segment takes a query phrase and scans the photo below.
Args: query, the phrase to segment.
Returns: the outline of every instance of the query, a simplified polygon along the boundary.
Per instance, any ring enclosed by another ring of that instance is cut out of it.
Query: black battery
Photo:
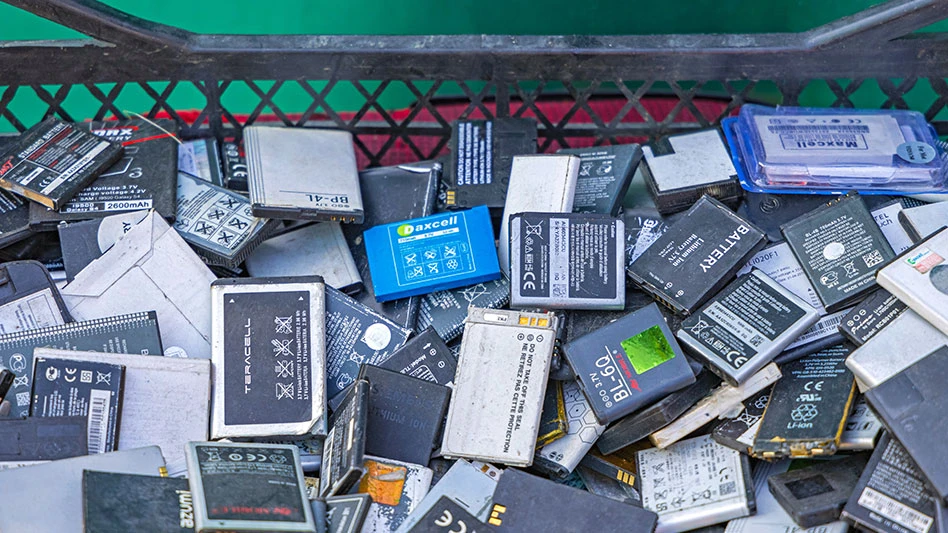
[[[88,455],[88,416],[76,415],[60,417],[26,417],[14,419],[0,420],[0,463],[9,462],[16,463],[32,461],[46,461]]]
[[[245,193],[249,192],[249,185],[248,180],[249,176],[247,162],[243,142],[226,142],[221,144],[220,151],[224,186],[230,189]]]
[[[124,383],[125,366],[104,363],[36,357],[34,361],[34,370],[38,379],[33,380],[30,416],[39,417],[88,416],[88,448],[91,453],[104,453],[116,450],[118,442],[119,420]]]
[[[895,257],[894,253],[861,197],[851,193],[826,204],[782,226],[782,233],[827,311],[835,312],[851,305],[876,288],[875,274],[881,267]]]
[[[448,496],[441,496],[434,504],[415,524],[404,532],[409,533],[444,533],[455,532],[474,533],[491,531],[487,525],[480,521]]]
[[[942,530],[935,525],[948,525],[948,514],[933,491],[926,486],[927,482],[912,458],[902,445],[888,434],[883,434],[842,511],[842,516],[860,527],[879,533],[933,532]]]
[[[677,217],[664,217],[655,208],[633,208],[624,210],[622,216],[625,226],[625,240],[626,268],[631,267],[632,263],[662,235],[667,231],[672,223]]]
[[[32,234],[29,225],[30,202],[19,196],[4,190],[0,190],[0,249],[23,240]],[[0,135],[0,153],[5,153],[8,147],[16,142],[18,136],[12,135]]]
[[[467,315],[468,307],[473,306],[481,308],[499,308],[505,306],[510,300],[510,285],[506,277],[502,275],[498,280],[490,281],[466,287],[434,292],[422,297],[417,324],[417,329],[422,330],[431,326],[446,343],[451,341],[461,335]]]
[[[177,478],[84,470],[82,474],[82,517],[85,533],[106,533],[118,531],[134,531],[138,533],[188,533],[194,531],[193,505],[188,479]]]
[[[842,319],[838,327],[841,334],[857,346],[861,346],[908,308],[906,304],[884,289],[879,289],[852,308]]]
[[[81,190],[118,160],[123,151],[122,145],[97,136],[78,125],[67,123],[50,117],[27,130],[0,155],[0,187],[11,191],[52,209],[59,209]]]
[[[452,386],[456,371],[457,363],[457,358],[445,344],[432,327],[429,327],[413,337],[399,349],[388,359],[376,366],[441,385]]]
[[[450,389],[441,385],[371,365],[363,365],[359,378],[369,383],[369,395],[367,408],[365,454],[422,465],[426,465],[430,459],[441,429],[450,396]]]
[[[493,211],[504,209],[513,156],[537,153],[537,122],[532,119],[508,118],[497,118],[492,120],[458,120],[452,124],[452,132],[449,144],[451,155],[444,177],[447,187],[444,203],[448,209],[464,209],[485,205]]]
[[[32,205],[30,211],[30,225],[34,230],[53,231],[59,223],[99,218],[123,212],[153,209],[169,221],[175,219],[175,187],[177,176],[178,131],[177,124],[171,120],[154,120],[130,119],[104,122],[87,122],[75,125],[102,138],[123,146],[124,150],[120,159],[56,210],[37,204]]]
[[[627,271],[629,276],[641,289],[650,294],[658,301],[681,315],[689,315],[733,278],[736,273],[767,242],[764,234],[749,222],[739,217],[721,203],[708,196],[704,196],[634,261]]]
[[[844,364],[853,347],[845,344],[818,352],[787,364],[782,369],[783,376],[774,387],[753,444],[753,455],[766,459],[785,457],[806,457],[835,454],[856,392],[854,376]]]
[[[765,232],[769,241],[776,242],[785,240],[781,231],[781,226],[803,216],[826,203],[826,197],[821,195],[797,194],[776,194],[748,191],[736,212],[741,216]]]
[[[948,494],[948,449],[945,445],[948,435],[942,422],[948,409],[948,390],[945,386],[944,376],[948,374],[948,347],[941,347],[905,369],[867,391],[865,397],[870,406],[892,436],[900,442],[912,457],[938,498],[945,499]],[[905,347],[911,349],[910,344]]]
[[[646,438],[652,433],[668,425],[709,394],[713,389],[721,384],[721,379],[709,371],[702,371],[696,377],[695,383],[672,393],[654,404],[640,411],[627,416],[610,425],[596,441],[599,451],[604,454],[610,454]]]
[[[353,494],[351,495],[343,495],[326,498],[328,525],[327,533],[360,533],[372,502],[371,497],[367,494]]]
[[[636,170],[642,158],[642,150],[639,144],[628,144],[624,145],[607,145],[582,148],[560,149],[557,154],[574,155],[580,157],[580,165],[573,205],[573,213],[596,213],[617,216]]]
[[[671,393],[695,382],[694,374],[657,306],[653,303],[614,322],[564,345],[564,353],[598,421],[602,424],[607,424],[650,404]]]
[[[324,442],[320,481],[319,496],[323,497],[346,494],[359,480],[365,471],[363,463],[365,454],[369,388],[369,384],[363,380],[358,380],[350,387],[341,404],[331,417],[329,425],[329,432]]]
[[[838,460],[821,462],[807,467],[773,475],[768,478],[769,490],[779,504],[791,517],[796,524],[803,528],[810,528],[837,520],[843,507],[851,495],[868,460],[868,454],[857,454]]]
[[[748,453],[752,447],[756,433],[759,428],[759,422],[767,406],[773,387],[768,387],[745,400],[743,404],[743,410],[739,415],[721,422],[712,429],[711,436],[714,441],[720,444],[744,453]]]

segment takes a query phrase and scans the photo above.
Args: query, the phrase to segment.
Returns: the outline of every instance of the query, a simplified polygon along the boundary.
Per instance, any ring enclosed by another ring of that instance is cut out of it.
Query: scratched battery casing
[[[558,320],[553,313],[533,313],[475,308],[469,309],[462,342],[454,388],[448,411],[441,451],[443,457],[473,459],[516,466],[529,466],[533,462],[540,422],[544,394],[548,378]]]

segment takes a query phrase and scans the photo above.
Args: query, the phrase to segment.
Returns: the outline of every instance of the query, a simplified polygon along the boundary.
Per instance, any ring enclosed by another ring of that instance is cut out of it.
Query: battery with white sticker
[[[756,115],[754,119],[768,163],[799,163],[802,156],[816,162],[843,164],[853,159],[866,164],[873,162],[889,166],[899,145],[912,139],[906,139],[896,119],[892,116],[881,114],[857,114],[849,115],[833,114],[820,116],[814,115]]]

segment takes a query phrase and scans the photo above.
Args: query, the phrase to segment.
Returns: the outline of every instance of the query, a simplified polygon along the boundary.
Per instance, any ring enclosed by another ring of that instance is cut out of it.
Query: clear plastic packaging
[[[865,194],[894,194],[946,192],[946,153],[934,130],[921,113],[905,110],[862,110],[833,108],[771,107],[750,104],[742,107],[738,117],[725,119],[722,124],[742,186],[749,192],[839,194],[855,190]]]

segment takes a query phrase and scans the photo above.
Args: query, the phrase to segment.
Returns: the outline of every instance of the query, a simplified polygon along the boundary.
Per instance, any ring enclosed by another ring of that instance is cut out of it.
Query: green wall
[[[106,0],[107,4],[136,16],[204,33],[365,34],[630,34],[768,32],[802,31],[879,3],[871,0],[692,0],[670,0],[651,2],[628,0],[570,1],[475,0],[279,0],[264,2],[257,0]],[[5,21],[0,40],[31,40],[81,37],[77,33],[5,4],[0,4],[0,18]],[[22,89],[9,107],[27,125],[40,118],[45,108],[35,96]],[[249,88],[237,83],[225,95],[225,106],[236,112],[250,112],[257,102]],[[338,109],[357,109],[364,100],[354,88],[344,83],[332,91],[330,103]],[[67,100],[67,108],[78,116],[95,109],[98,103],[83,88],[75,88]],[[309,102],[301,88],[288,85],[279,94],[277,102],[291,111],[302,111]],[[149,100],[140,88],[131,87],[125,90],[119,104],[125,109],[140,112],[149,110]],[[380,102],[390,109],[406,105],[413,100],[407,89],[397,84],[386,90]],[[182,108],[200,107],[203,100],[193,87],[183,86],[174,92],[173,105]],[[817,86],[804,93],[804,101],[813,105],[829,105],[834,101],[828,88]],[[880,92],[874,83],[854,95],[856,104],[878,105]],[[922,90],[914,98],[919,102],[931,101],[932,90]],[[775,94],[763,87],[756,95],[765,99]],[[11,130],[10,122],[0,117],[0,130]],[[456,93],[457,88],[445,87],[439,94]]]

